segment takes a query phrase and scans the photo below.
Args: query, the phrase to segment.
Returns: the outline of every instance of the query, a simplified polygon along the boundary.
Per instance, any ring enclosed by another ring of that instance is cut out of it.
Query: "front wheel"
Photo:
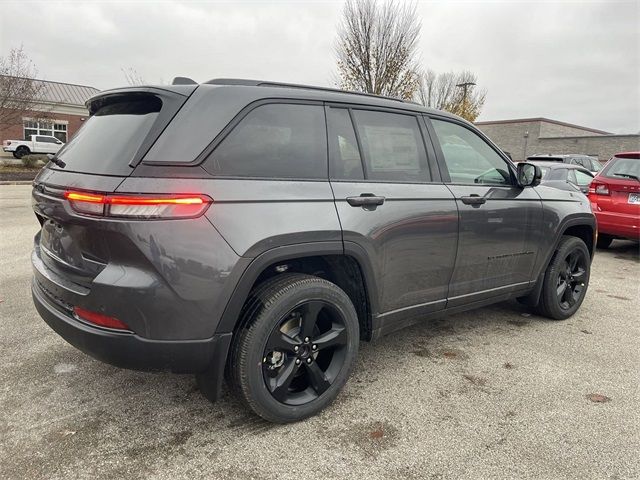
[[[331,282],[314,276],[299,274],[284,274],[269,280],[256,288],[245,305],[243,318],[245,325],[234,340],[229,367],[230,384],[251,410],[267,420],[278,423],[294,422],[318,413],[334,400],[348,379],[356,358],[359,341],[359,325],[355,308],[346,293]]]
[[[589,252],[584,242],[580,238],[569,236],[563,236],[555,253],[545,273],[543,286],[538,311],[542,315],[555,320],[564,320],[573,315],[579,308],[585,297],[589,282],[591,260]]]

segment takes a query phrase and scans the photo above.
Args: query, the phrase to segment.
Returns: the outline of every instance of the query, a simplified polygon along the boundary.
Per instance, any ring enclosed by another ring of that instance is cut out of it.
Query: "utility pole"
[[[469,87],[475,86],[477,85],[473,82],[466,82],[458,84],[457,83],[456,87],[463,88],[463,94],[462,117],[466,119],[467,97],[467,92]]]

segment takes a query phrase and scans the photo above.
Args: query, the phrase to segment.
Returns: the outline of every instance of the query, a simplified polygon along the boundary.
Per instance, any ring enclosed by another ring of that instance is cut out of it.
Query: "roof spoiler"
[[[172,85],[197,85],[197,81],[196,83],[193,79],[186,77],[175,77],[172,82]]]

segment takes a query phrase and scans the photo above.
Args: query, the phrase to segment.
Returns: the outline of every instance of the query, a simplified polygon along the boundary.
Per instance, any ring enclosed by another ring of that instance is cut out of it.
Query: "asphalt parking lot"
[[[0,186],[0,478],[106,478],[227,478],[234,479],[305,478],[430,479],[477,478],[598,478],[621,479],[640,477],[640,262],[637,243],[615,242],[609,251],[599,251],[594,261],[589,292],[580,312],[566,322],[552,322],[534,316],[515,303],[506,303],[412,327],[361,348],[357,370],[336,402],[319,416],[294,425],[271,425],[249,414],[227,391],[217,404],[210,404],[200,395],[191,376],[124,371],[95,361],[64,342],[40,319],[31,303],[29,254],[38,225],[30,209],[29,186]]]

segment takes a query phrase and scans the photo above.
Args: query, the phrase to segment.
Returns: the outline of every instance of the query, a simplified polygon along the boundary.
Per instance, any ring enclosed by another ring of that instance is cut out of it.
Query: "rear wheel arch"
[[[375,279],[371,275],[372,270],[365,257],[354,248],[344,252],[342,242],[318,242],[311,244],[292,245],[272,249],[255,258],[247,267],[241,277],[226,307],[216,333],[237,332],[242,326],[242,309],[251,292],[259,285],[276,276],[285,273],[299,273],[313,275],[327,280],[337,285],[348,295],[356,309],[360,326],[360,335],[362,340],[370,340],[373,314],[377,311]]]

